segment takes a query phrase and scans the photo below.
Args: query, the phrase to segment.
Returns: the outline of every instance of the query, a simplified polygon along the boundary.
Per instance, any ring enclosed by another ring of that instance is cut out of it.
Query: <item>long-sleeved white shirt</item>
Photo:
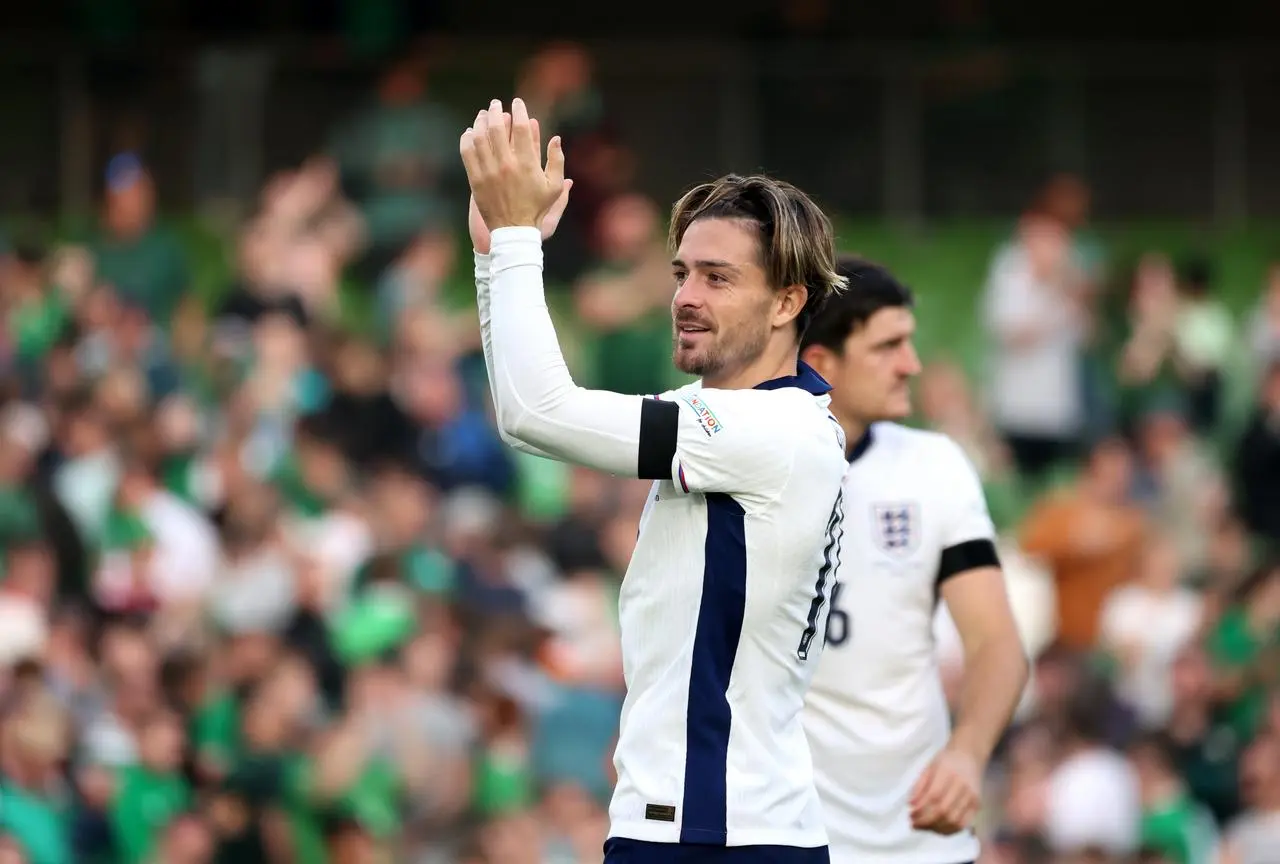
[[[610,810],[611,836],[652,842],[817,847],[827,844],[799,711],[817,659],[836,562],[840,488],[845,467],[843,436],[829,411],[826,382],[802,363],[795,374],[744,390],[720,390],[696,384],[651,398],[578,388],[565,365],[543,294],[541,239],[533,227],[494,230],[491,257],[477,256],[477,287],[485,353],[499,424],[506,438],[541,454],[619,475],[655,479],[620,596],[623,666],[628,689],[615,758],[618,780]]]

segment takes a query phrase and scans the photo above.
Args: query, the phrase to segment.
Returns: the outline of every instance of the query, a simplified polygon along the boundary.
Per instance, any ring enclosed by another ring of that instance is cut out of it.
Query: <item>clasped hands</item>
[[[543,162],[539,123],[530,117],[523,99],[515,98],[507,114],[499,100],[493,100],[488,108],[478,113],[472,126],[463,131],[460,141],[460,151],[472,194],[469,226],[476,251],[488,253],[489,232],[497,228],[517,226],[540,227],[544,238],[550,236],[563,213],[572,181],[564,178],[565,162],[561,140],[557,135],[548,142],[545,166]]]

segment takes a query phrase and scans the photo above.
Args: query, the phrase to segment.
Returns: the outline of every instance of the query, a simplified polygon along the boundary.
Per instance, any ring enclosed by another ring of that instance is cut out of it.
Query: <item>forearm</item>
[[[491,372],[499,425],[506,434],[557,458],[618,475],[638,476],[641,423],[645,399],[604,391],[591,391],[577,386],[569,374],[544,297],[541,240],[536,228],[504,228],[493,231],[490,297]]]
[[[474,272],[479,320],[481,344],[491,396],[497,411],[498,394],[494,385],[491,316],[490,307],[491,255],[474,252]],[[519,451],[551,459],[557,458],[525,443],[509,435],[499,424],[499,434],[504,443]]]
[[[961,700],[951,740],[952,745],[968,752],[983,762],[987,761],[1007,726],[1021,698],[1028,676],[1028,661],[1020,643],[1006,644],[1001,640],[983,646],[966,657]]]

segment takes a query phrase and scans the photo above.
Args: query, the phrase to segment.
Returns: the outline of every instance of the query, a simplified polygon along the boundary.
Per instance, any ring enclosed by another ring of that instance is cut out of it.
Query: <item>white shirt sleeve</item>
[[[776,404],[780,394],[775,391],[702,389],[690,392],[675,392],[668,397],[680,408],[676,451],[671,462],[671,479],[686,492],[768,493],[781,490],[791,473],[795,453],[794,432],[789,433],[785,420],[789,406]]]
[[[996,532],[988,510],[980,478],[971,462],[960,447],[949,438],[943,438],[944,447],[938,466],[939,489],[945,503],[943,510],[942,552],[937,580],[942,581],[966,570],[989,566],[1000,566],[995,544]]]
[[[497,392],[494,386],[493,371],[490,303],[491,255],[474,251],[474,273],[477,304],[482,341],[482,348],[491,396],[494,400],[496,409]],[[546,458],[557,458],[512,437],[499,425],[499,434],[504,443],[519,451]]]
[[[615,474],[650,479],[670,477],[689,491],[743,493],[779,490],[789,474],[794,447],[791,436],[776,434],[787,409],[777,410],[775,400],[787,398],[776,392],[707,390],[666,400],[582,388],[572,382],[544,298],[540,233],[530,226],[495,229],[492,238],[490,301],[491,350],[487,356],[500,428],[508,435],[555,458]]]

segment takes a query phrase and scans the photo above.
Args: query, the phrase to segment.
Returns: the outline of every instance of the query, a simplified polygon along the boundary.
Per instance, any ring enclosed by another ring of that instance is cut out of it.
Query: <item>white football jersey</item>
[[[806,702],[805,721],[829,836],[832,864],[955,864],[976,860],[980,845],[971,831],[949,836],[911,829],[908,799],[912,788],[934,755],[947,744],[951,721],[938,672],[933,627],[941,580],[966,570],[997,563],[993,529],[977,474],[959,447],[945,435],[879,422],[855,445],[844,481],[841,566],[826,629],[826,647]]]
[[[622,652],[627,689],[615,758],[618,780],[610,808],[611,836],[652,842],[819,847],[827,843],[801,716],[803,701],[821,649],[825,613],[837,562],[838,499],[845,466],[843,432],[828,411],[827,384],[803,363],[798,374],[747,390],[704,390],[694,385],[657,397],[680,406],[680,435],[669,478],[655,482],[641,520],[639,539],[619,594]]]
[[[515,226],[493,230],[491,254],[476,254],[477,305],[486,364],[502,438],[517,449],[626,476],[656,480],[640,522],[640,533],[620,594],[621,643],[627,688],[615,757],[618,779],[610,809],[611,837],[659,843],[824,847],[827,841],[801,716],[804,698],[823,642],[825,616],[837,561],[841,482],[845,467],[843,433],[828,409],[830,386],[803,362],[794,374],[745,390],[708,389],[696,384],[654,398],[578,388],[569,375],[544,298],[541,237],[537,228]]]

